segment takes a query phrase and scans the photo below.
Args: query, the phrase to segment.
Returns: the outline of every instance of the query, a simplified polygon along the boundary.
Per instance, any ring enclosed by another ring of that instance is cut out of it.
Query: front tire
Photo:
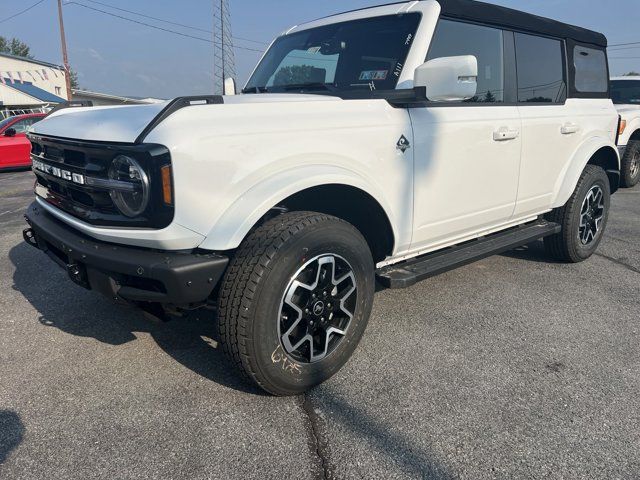
[[[544,239],[545,248],[550,255],[557,260],[565,262],[576,263],[581,262],[589,258],[594,254],[602,239],[608,219],[610,206],[610,183],[604,170],[600,167],[593,165],[587,165],[580,178],[573,195],[563,207],[554,210],[546,216],[547,220],[560,224],[562,228],[561,232]]]
[[[362,337],[371,312],[374,292],[374,264],[368,245],[358,230],[351,225],[337,218],[313,212],[294,212],[281,215],[267,222],[249,234],[236,253],[227,270],[219,296],[218,330],[223,349],[242,372],[264,390],[275,395],[298,395],[329,379],[346,363]]]
[[[624,188],[633,188],[640,180],[640,141],[630,141],[626,149],[621,162],[621,183]]]

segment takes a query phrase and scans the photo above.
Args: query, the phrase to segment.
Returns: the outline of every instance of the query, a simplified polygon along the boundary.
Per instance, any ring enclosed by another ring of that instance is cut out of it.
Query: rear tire
[[[598,247],[602,239],[608,219],[610,204],[610,183],[607,175],[602,168],[594,165],[587,165],[580,178],[574,193],[566,204],[562,207],[554,210],[546,215],[547,220],[560,224],[562,228],[561,232],[545,238],[544,242],[547,252],[556,260],[573,263],[581,262],[591,257]]]
[[[621,185],[626,188],[633,188],[640,180],[640,141],[630,141],[628,144],[621,162]]]
[[[346,363],[361,339],[370,315],[374,293],[374,264],[368,245],[358,230],[351,225],[337,218],[313,212],[293,212],[281,215],[267,222],[248,235],[231,261],[221,287],[219,298],[218,329],[223,349],[240,371],[264,390],[275,395],[297,395],[329,379]]]

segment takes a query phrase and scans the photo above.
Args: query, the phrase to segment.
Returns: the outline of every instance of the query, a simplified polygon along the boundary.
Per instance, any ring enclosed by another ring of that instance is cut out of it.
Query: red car
[[[30,155],[31,145],[29,141],[26,137],[26,133],[29,127],[35,123],[43,119],[47,114],[28,114],[13,116],[1,121],[0,122],[0,170],[24,167],[29,167],[31,163]]]

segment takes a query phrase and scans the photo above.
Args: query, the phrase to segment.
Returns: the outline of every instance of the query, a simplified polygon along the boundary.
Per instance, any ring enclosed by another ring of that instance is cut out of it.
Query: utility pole
[[[61,41],[63,58],[63,62],[65,70],[65,75],[67,94],[67,100],[72,100],[71,79],[71,71],[68,59],[68,55],[66,41],[63,18],[62,7],[62,0],[58,0],[59,27],[60,29]]]
[[[213,31],[214,75],[214,94],[222,94],[224,91],[225,79],[230,78],[236,79],[235,60],[233,38],[231,28],[230,0],[212,0],[214,25]]]
[[[225,29],[224,0],[220,0],[220,8],[221,16],[220,20],[221,22],[221,45],[223,54],[222,57],[222,68],[223,90],[224,88],[224,81],[226,80],[225,61],[225,34],[224,36]]]

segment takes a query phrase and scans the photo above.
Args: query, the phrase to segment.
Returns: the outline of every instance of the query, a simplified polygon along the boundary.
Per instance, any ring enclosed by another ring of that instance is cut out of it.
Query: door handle
[[[515,139],[519,137],[519,130],[515,129],[510,129],[507,127],[503,127],[493,132],[493,141],[504,141],[511,140]]]
[[[562,126],[561,131],[562,134],[565,135],[573,134],[578,132],[580,128],[578,125],[571,123],[567,123]]]

